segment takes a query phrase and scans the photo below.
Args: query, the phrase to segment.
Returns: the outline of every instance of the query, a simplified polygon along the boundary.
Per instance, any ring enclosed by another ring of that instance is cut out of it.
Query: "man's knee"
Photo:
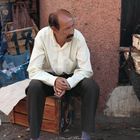
[[[26,89],[26,94],[31,94],[34,93],[32,94],[40,93],[40,92],[42,88],[42,82],[38,80],[31,80],[31,81]]]
[[[88,91],[92,91],[89,93],[93,93],[93,92],[97,94],[98,95],[100,91],[99,85],[95,82],[96,81],[91,78],[85,78],[84,80],[83,78],[82,84],[83,90],[86,91],[87,90]]]
[[[89,97],[92,99],[98,100],[100,91],[100,89],[98,85],[95,81],[96,80],[94,80],[91,78],[85,78],[82,82],[82,89],[83,91],[82,92],[85,96],[86,94],[87,99]]]

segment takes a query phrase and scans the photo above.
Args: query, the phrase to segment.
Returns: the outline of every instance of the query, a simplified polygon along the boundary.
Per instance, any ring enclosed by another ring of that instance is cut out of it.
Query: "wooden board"
[[[140,34],[133,34],[132,41],[133,39],[133,43],[132,43],[134,47],[136,47],[139,51],[140,49]]]
[[[140,74],[140,53],[132,52],[131,54],[134,61],[135,67],[137,73]]]

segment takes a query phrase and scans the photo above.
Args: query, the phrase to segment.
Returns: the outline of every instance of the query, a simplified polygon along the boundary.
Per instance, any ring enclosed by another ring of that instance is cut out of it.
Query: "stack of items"
[[[2,44],[0,48],[1,48],[0,71],[0,87],[9,85],[18,81],[23,80],[28,77],[26,70],[29,62],[30,54],[33,44],[33,43],[36,33],[33,22],[28,13],[25,5],[24,2],[20,2],[8,1],[3,4],[6,5],[4,10],[4,8],[3,8],[1,16],[2,29],[1,34],[2,32]],[[11,14],[11,16],[8,15]],[[7,12],[7,17],[6,15]]]
[[[129,48],[129,51],[127,51],[124,53],[126,60],[124,67],[125,65],[126,67],[126,71],[128,75],[130,83],[133,87],[134,91],[136,95],[140,102],[140,35],[138,34],[133,34],[132,43],[132,47]]]
[[[136,95],[140,102],[140,35],[138,34],[134,34],[133,37],[133,44],[132,42],[133,46],[133,51],[130,51],[129,54],[129,60],[128,58],[129,62],[127,62],[131,65],[129,72],[130,80],[133,87],[134,91]]]

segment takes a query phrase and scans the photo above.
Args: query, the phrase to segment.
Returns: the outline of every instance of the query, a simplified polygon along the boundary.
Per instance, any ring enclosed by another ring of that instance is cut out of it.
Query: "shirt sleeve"
[[[91,66],[90,57],[89,49],[88,48],[85,40],[83,37],[82,41],[80,41],[78,46],[79,46],[77,53],[76,60],[77,58],[77,68],[75,70],[73,75],[67,79],[68,82],[71,88],[75,87],[79,82],[85,78],[88,78],[92,76],[93,75],[93,71]]]
[[[52,75],[51,74],[47,72],[42,69],[44,62],[45,58],[45,54],[43,46],[44,45],[42,39],[41,41],[41,36],[40,38],[38,34],[35,39],[34,46],[30,60],[30,62],[27,70],[29,75],[30,80],[31,79],[34,79],[39,80],[48,85],[53,86],[54,86],[55,81],[57,77]]]

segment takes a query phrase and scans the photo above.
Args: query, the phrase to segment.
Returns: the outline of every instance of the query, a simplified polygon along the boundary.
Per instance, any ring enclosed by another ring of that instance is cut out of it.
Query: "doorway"
[[[138,32],[140,31],[138,31],[139,29],[137,28],[140,28],[140,0],[122,0],[121,15],[121,31],[120,46],[127,47],[132,46],[132,34]]]
[[[136,33],[140,34],[140,0],[122,0],[121,3],[121,27],[120,42],[120,46],[123,47],[131,47],[132,45],[132,34]],[[119,78],[119,84],[125,84],[129,83],[129,79],[127,74],[126,73],[125,67],[124,69],[123,66],[125,60],[124,56],[124,52],[120,52],[120,61]]]

